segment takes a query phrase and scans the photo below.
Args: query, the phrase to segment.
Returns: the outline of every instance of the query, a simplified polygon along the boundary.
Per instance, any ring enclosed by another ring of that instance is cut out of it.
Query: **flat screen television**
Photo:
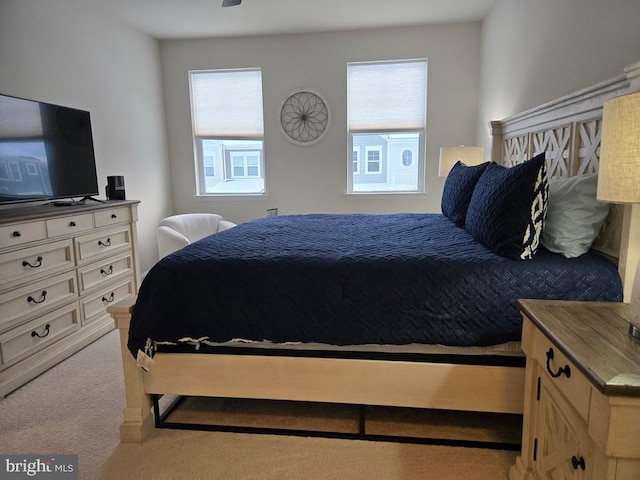
[[[96,167],[90,116],[88,111],[4,95],[0,95],[0,204],[61,199],[68,199],[73,203],[81,203],[84,199],[98,194]]]

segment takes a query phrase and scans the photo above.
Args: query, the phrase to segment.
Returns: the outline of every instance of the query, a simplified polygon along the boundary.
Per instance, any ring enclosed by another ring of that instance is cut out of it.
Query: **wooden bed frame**
[[[137,366],[127,347],[128,332],[134,298],[108,308],[120,332],[127,405],[120,430],[122,443],[143,441],[154,429],[151,395],[167,394],[214,397],[305,401],[520,414],[523,410],[524,386],[524,367],[423,361],[310,357],[239,354],[156,353],[154,366],[147,373]],[[597,171],[600,141],[602,105],[608,99],[640,89],[640,61],[626,68],[620,76],[520,114],[490,124],[492,137],[492,161],[513,166],[545,150],[551,176],[573,176]],[[594,248],[617,260],[627,300],[640,252],[640,206],[614,206]]]

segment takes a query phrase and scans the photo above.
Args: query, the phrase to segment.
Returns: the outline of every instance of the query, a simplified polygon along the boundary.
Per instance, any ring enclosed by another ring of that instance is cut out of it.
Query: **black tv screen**
[[[89,112],[82,110],[4,95],[0,95],[0,203],[8,203],[60,199],[64,198],[73,199],[98,195],[98,188],[92,132]]]

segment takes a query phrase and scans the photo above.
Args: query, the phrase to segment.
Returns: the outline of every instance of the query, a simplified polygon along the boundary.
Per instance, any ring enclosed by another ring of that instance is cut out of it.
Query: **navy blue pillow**
[[[467,166],[459,160],[452,168],[445,182],[441,203],[441,207],[442,213],[453,221],[459,226],[464,226],[468,208],[476,184],[488,165],[488,162],[475,166]]]
[[[493,162],[487,167],[477,183],[468,208],[465,227],[474,238],[493,250],[496,254],[513,259],[531,259],[535,255],[541,239],[548,196],[548,184],[544,152],[534,158],[508,169]]]

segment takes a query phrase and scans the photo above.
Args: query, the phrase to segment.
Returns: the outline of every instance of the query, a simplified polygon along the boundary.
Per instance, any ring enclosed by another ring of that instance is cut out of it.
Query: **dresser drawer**
[[[133,273],[133,263],[131,253],[130,251],[115,256],[78,268],[78,279],[81,294],[88,290],[97,288],[101,285],[113,282],[124,277],[130,277]]]
[[[80,233],[94,228],[93,214],[80,214],[78,215],[68,216],[47,220],[47,230],[49,238],[65,235]]]
[[[102,227],[120,223],[127,223],[131,221],[131,213],[130,208],[124,207],[110,209],[98,211],[94,213],[95,223],[95,227]]]
[[[76,238],[75,246],[76,252],[76,257],[78,265],[87,263],[94,260],[126,250],[131,249],[131,234],[127,225],[122,227],[109,229]]]
[[[22,245],[26,243],[46,239],[47,235],[46,225],[45,221],[37,221],[33,222],[26,222],[24,223],[0,226],[0,248],[3,248]]]
[[[83,326],[107,314],[105,308],[111,304],[132,296],[135,294],[134,289],[133,278],[131,277],[118,283],[109,286],[96,293],[80,299],[80,305],[82,313]]]
[[[591,388],[590,383],[567,357],[540,331],[536,330],[536,339],[534,353],[534,358],[540,366],[543,375],[545,375],[549,382],[561,391],[576,410],[583,420],[587,421],[589,417],[589,412]],[[565,374],[568,367],[569,375]]]
[[[45,276],[72,269],[75,264],[71,238],[38,246],[26,248],[16,251],[0,254],[0,291],[17,286],[28,281],[32,281]]]
[[[17,327],[0,335],[0,359],[2,368],[21,360],[72,333],[80,328],[78,304],[74,303]]]
[[[8,292],[0,295],[0,310],[3,314],[0,318],[0,331],[8,329],[53,308],[69,303],[77,298],[76,276],[74,272],[70,271]]]

